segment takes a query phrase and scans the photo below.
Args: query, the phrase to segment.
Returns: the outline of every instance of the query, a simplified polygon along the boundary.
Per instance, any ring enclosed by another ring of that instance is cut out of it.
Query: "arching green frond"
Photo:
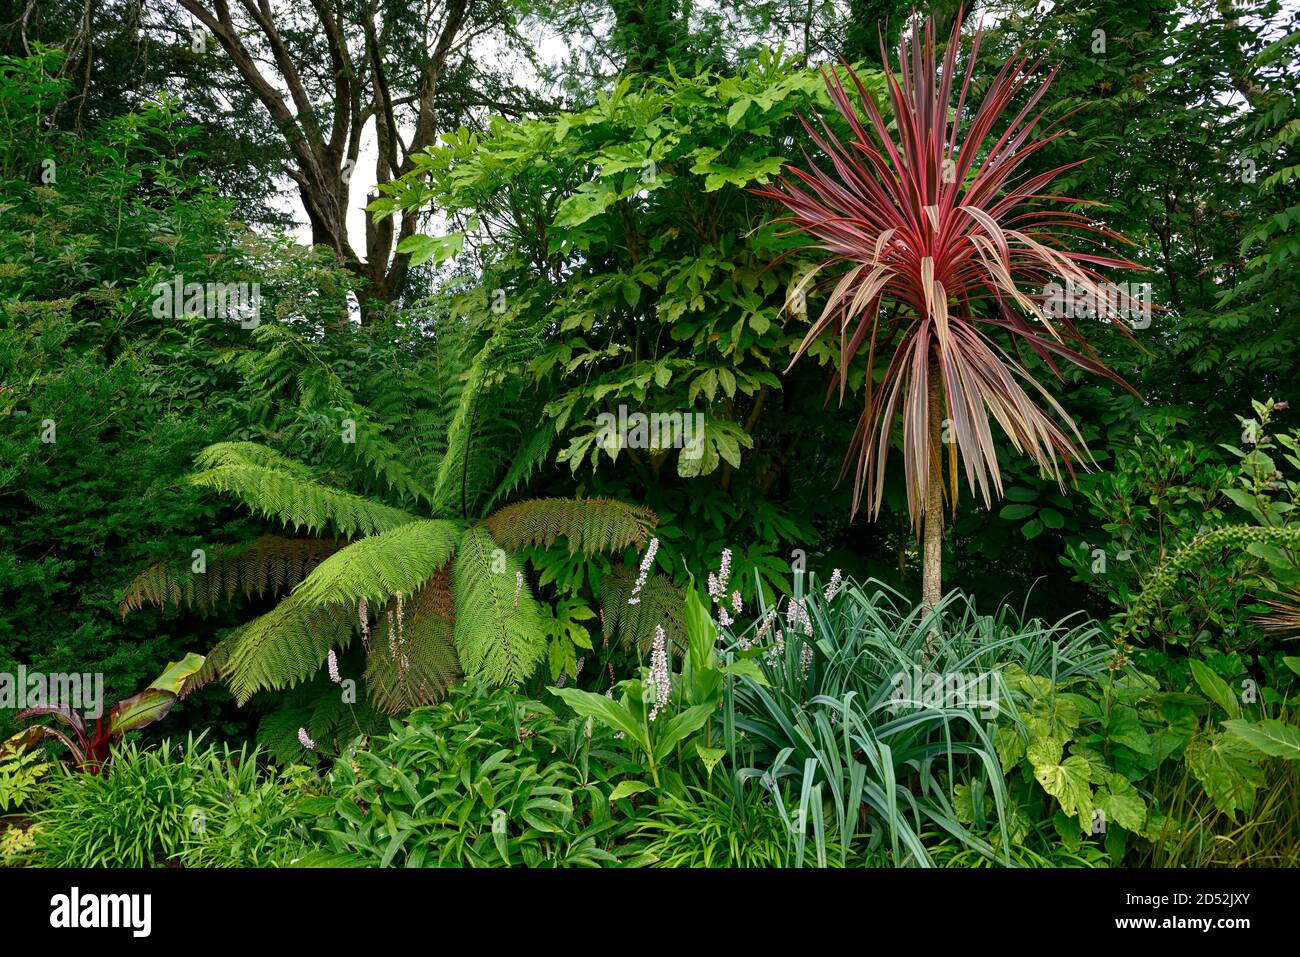
[[[214,680],[223,678],[230,653],[238,642],[239,631],[235,630],[219,641],[205,657],[203,665],[185,683],[180,696],[183,698]]]
[[[267,535],[244,545],[218,547],[205,557],[205,569],[201,573],[193,571],[193,560],[187,556],[184,560],[155,563],[144,570],[126,586],[118,609],[123,617],[147,604],[157,606],[182,605],[206,611],[219,603],[231,601],[237,594],[245,596],[275,594],[298,583],[324,560],[344,546],[345,542],[331,539],[297,539]]]
[[[433,503],[434,513],[479,518],[483,504],[496,490],[499,475],[515,461],[523,441],[525,425],[536,421],[528,415],[528,404],[518,379],[518,369],[534,355],[538,344],[530,331],[507,321],[496,330],[474,357],[457,385],[455,409],[449,420],[445,451],[441,458],[434,484]]]
[[[355,542],[330,556],[295,588],[294,596],[308,605],[326,605],[336,603],[355,603],[362,598],[378,603],[400,591],[409,597],[450,560],[460,535],[461,528],[454,522],[438,520],[422,520],[411,522]]]
[[[625,647],[638,647],[643,654],[649,654],[656,626],[663,625],[667,638],[676,653],[683,653],[687,642],[684,617],[685,595],[670,581],[660,574],[651,574],[639,592],[637,604],[629,604],[636,578],[636,571],[620,564],[604,577],[602,587],[603,632],[606,639],[616,640]]]
[[[407,466],[403,450],[383,434],[385,427],[374,421],[359,408],[349,410],[349,416],[355,422],[355,441],[346,446],[366,465],[374,477],[374,485],[382,487],[400,496],[403,502],[432,503],[432,493],[416,478],[416,474]]]
[[[448,565],[441,569],[404,603],[401,627],[398,623],[395,602],[390,602],[388,610],[382,618],[370,645],[365,680],[370,701],[376,709],[392,714],[440,700],[461,674],[454,641],[455,615],[450,569]]]
[[[305,528],[314,533],[321,533],[331,528],[348,537],[359,537],[387,530],[415,520],[409,513],[317,482],[301,474],[266,465],[226,448],[216,457],[206,456],[214,447],[210,447],[200,459],[213,464],[190,476],[190,483],[234,495],[253,511],[297,529]]]
[[[495,508],[498,503],[513,493],[531,478],[534,473],[545,465],[555,445],[556,433],[553,420],[549,419],[540,424],[531,434],[520,451],[515,457],[506,473],[486,502],[484,507],[489,510]]]
[[[309,606],[290,594],[273,609],[241,627],[222,671],[238,703],[242,705],[257,691],[290,687],[318,672],[330,648],[345,646],[351,637],[356,617],[355,605]]]
[[[196,457],[196,464],[199,470],[218,468],[225,465],[249,463],[304,478],[315,479],[315,473],[307,466],[260,443],[246,442],[222,442],[211,444],[200,451]]]
[[[514,550],[531,545],[551,545],[560,537],[567,539],[571,553],[581,550],[585,554],[617,552],[633,544],[640,544],[648,539],[658,520],[654,512],[646,508],[609,499],[535,499],[509,505],[488,517],[485,522],[495,540],[505,549]]]
[[[456,619],[455,642],[463,671],[469,676],[481,675],[493,683],[510,684],[521,682],[532,675],[546,651],[547,640],[539,608],[523,576],[522,562],[499,547],[485,527],[477,526],[465,531],[453,568],[453,587]]]

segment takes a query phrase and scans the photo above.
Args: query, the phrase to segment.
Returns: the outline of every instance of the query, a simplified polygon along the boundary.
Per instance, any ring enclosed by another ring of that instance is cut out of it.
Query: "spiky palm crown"
[[[1098,267],[1139,268],[1127,260],[1071,247],[1123,239],[1070,206],[1094,205],[1050,192],[1049,183],[1078,162],[1037,174],[1022,172],[1026,162],[1065,131],[1036,134],[1046,114],[1038,109],[1056,71],[1041,72],[1042,60],[1020,50],[996,75],[969,120],[967,99],[980,41],[978,32],[953,103],[961,26],[959,15],[940,66],[930,23],[900,37],[898,75],[886,67],[886,87],[898,130],[895,141],[865,85],[845,66],[869,122],[865,125],[834,69],[822,71],[832,100],[852,136],[846,146],[824,121],[819,131],[805,120],[806,130],[832,166],[821,169],[805,154],[805,168],[787,167],[794,178],[757,191],[790,211],[781,221],[810,236],[831,256],[802,279],[800,290],[826,267],[848,267],[830,283],[830,295],[791,364],[828,330],[840,343],[837,380],[842,401],[851,362],[865,348],[868,365],[864,406],[841,475],[855,471],[854,512],[867,492],[869,514],[878,514],[894,423],[901,412],[907,493],[913,522],[917,524],[938,452],[929,404],[931,365],[938,367],[946,417],[970,487],[988,502],[1003,491],[990,419],[1046,473],[1063,483],[1060,467],[1087,456],[1083,440],[1070,417],[1006,348],[1027,346],[1057,374],[1056,357],[1128,386],[1096,359],[1083,334],[1066,318],[1050,318],[1037,300],[1047,283],[1068,281],[1093,294],[1102,291]],[[876,354],[890,355],[882,379],[872,382]],[[1020,104],[1000,134],[994,129],[1013,102]],[[956,498],[956,459],[950,453],[950,498]]]
[[[552,450],[546,428],[525,437],[515,397],[491,394],[521,347],[503,330],[490,338],[454,376],[440,449],[418,469],[395,468],[383,453],[396,445],[372,443],[368,454],[359,454],[367,487],[389,487],[404,508],[324,482],[316,470],[257,442],[221,442],[200,452],[191,484],[233,497],[255,514],[306,537],[265,536],[243,546],[214,550],[202,575],[179,570],[169,561],[145,569],[126,589],[120,607],[124,615],[145,605],[179,604],[204,609],[242,595],[278,597],[275,607],[231,632],[215,647],[190,687],[221,677],[241,704],[258,691],[291,687],[318,673],[331,649],[346,649],[358,633],[367,633],[365,681],[371,705],[391,713],[437,700],[463,673],[512,684],[530,678],[548,647],[544,618],[518,552],[529,546],[549,546],[565,539],[571,551],[616,553],[647,541],[658,519],[651,510],[611,500],[530,499],[495,508],[524,482]],[[427,489],[414,477],[421,473],[434,477]]]

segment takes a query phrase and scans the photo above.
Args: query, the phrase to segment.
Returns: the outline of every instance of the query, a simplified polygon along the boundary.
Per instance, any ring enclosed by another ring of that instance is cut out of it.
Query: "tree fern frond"
[[[122,618],[148,604],[156,606],[175,605],[195,607],[204,612],[220,603],[230,601],[237,593],[245,596],[275,594],[298,583],[324,560],[347,544],[344,540],[322,539],[297,539],[265,534],[249,544],[216,548],[206,558],[206,568],[201,574],[184,567],[182,562],[164,561],[149,566],[126,586],[119,607]]]
[[[317,606],[338,603],[356,604],[361,597],[379,604],[398,591],[410,596],[450,560],[460,535],[461,528],[454,522],[438,520],[420,520],[411,522],[352,543],[329,557],[295,588],[294,596],[304,603]]]
[[[257,691],[290,687],[317,673],[331,648],[346,646],[351,637],[357,609],[353,605],[309,606],[290,594],[273,609],[241,627],[222,671],[237,702],[242,705]]]
[[[265,468],[288,473],[301,478],[315,479],[316,475],[310,467],[259,443],[248,441],[217,442],[204,448],[196,455],[196,465],[199,470],[218,468],[225,465],[249,463]]]
[[[433,501],[432,492],[417,479],[414,471],[407,466],[405,451],[383,434],[385,427],[364,414],[358,407],[350,411],[350,416],[356,424],[356,441],[348,445],[359,460],[366,465],[379,484],[400,496],[402,501],[429,504]]]
[[[561,537],[567,538],[571,554],[580,550],[586,555],[617,552],[633,544],[640,544],[648,539],[658,521],[657,514],[646,508],[609,499],[534,499],[509,505],[488,517],[485,522],[497,543],[510,551],[531,545],[549,546]]]
[[[306,730],[310,738],[320,747],[336,753],[341,752],[356,736],[380,734],[388,730],[388,717],[371,708],[364,698],[352,703],[345,701],[338,687],[322,676],[300,686],[281,698],[281,704],[262,718],[256,732],[256,744],[266,749],[275,760],[283,764],[300,763],[308,756],[297,734],[300,728]]]
[[[635,570],[619,564],[604,577],[601,596],[604,638],[617,640],[625,647],[637,647],[644,655],[650,652],[656,626],[662,625],[675,653],[680,654],[686,649],[687,641],[683,611],[685,595],[665,577],[656,573],[650,575],[638,594],[639,602],[630,604],[636,577]]]
[[[231,652],[239,640],[239,630],[232,632],[222,639],[208,652],[200,669],[188,678],[183,686],[180,697],[183,698],[214,680],[222,678]]]
[[[454,641],[455,614],[450,565],[441,569],[404,603],[401,627],[397,625],[395,602],[390,602],[388,613],[383,617],[370,647],[365,678],[368,695],[375,708],[386,713],[395,713],[439,701],[461,674]]]
[[[516,684],[531,676],[547,649],[547,639],[540,610],[523,576],[522,562],[499,547],[485,527],[475,526],[464,532],[453,570],[453,587],[456,621],[455,642],[462,669],[469,676],[483,675],[494,684]]]
[[[235,495],[252,510],[296,529],[303,528],[318,534],[332,527],[346,537],[359,537],[384,531],[415,520],[414,516],[404,511],[320,483],[301,473],[265,465],[226,449],[217,461],[208,456],[209,467],[191,475],[189,480],[192,484]]]
[[[512,494],[543,466],[548,459],[556,441],[556,433],[553,420],[545,420],[531,435],[513,460],[507,472],[485,504],[485,510],[491,510],[503,499]]]
[[[525,416],[517,376],[507,373],[532,357],[537,347],[536,337],[513,322],[506,322],[499,327],[476,354],[458,384],[455,408],[448,425],[445,451],[440,460],[434,485],[433,510],[438,514],[479,517],[481,504],[495,489],[501,469],[514,459],[513,453],[522,439],[522,422],[532,421]],[[514,394],[500,394],[504,389]]]

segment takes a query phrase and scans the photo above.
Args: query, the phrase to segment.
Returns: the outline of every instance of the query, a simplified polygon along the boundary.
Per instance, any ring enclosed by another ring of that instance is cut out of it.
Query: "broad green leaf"
[[[1194,659],[1189,662],[1194,681],[1203,693],[1226,711],[1233,718],[1239,718],[1241,714],[1240,706],[1229,685],[1209,668],[1204,662]]]
[[[1223,722],[1224,728],[1231,734],[1250,744],[1268,756],[1300,761],[1300,728],[1275,719],[1268,719],[1257,722],[1253,722],[1243,719],[1234,719]]]
[[[633,780],[624,780],[618,784],[610,794],[609,801],[612,803],[618,800],[651,790],[651,785],[641,781]]]

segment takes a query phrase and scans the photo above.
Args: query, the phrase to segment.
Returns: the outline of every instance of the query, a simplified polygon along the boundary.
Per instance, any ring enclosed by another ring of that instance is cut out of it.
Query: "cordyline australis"
[[[930,609],[939,601],[944,486],[940,436],[947,419],[949,503],[956,506],[958,454],[970,486],[990,506],[991,493],[1003,494],[991,418],[1014,446],[1064,486],[1060,464],[1073,476],[1072,460],[1086,464],[1087,448],[1074,422],[1018,360],[1026,344],[1060,378],[1056,360],[1063,359],[1133,389],[1099,361],[1070,319],[1048,316],[1040,303],[1048,283],[1072,282],[1086,294],[1108,301],[1098,267],[1143,268],[1121,258],[1071,250],[1066,241],[1105,253],[1103,238],[1128,241],[1069,207],[1099,205],[1046,192],[1049,182],[1084,160],[1041,173],[1016,175],[1028,159],[1065,131],[1033,135],[1046,111],[1035,112],[1057,70],[1036,81],[1043,61],[1020,49],[994,78],[977,110],[963,123],[980,36],[978,31],[950,112],[961,26],[959,15],[939,68],[931,23],[899,39],[899,74],[886,67],[885,81],[898,132],[896,143],[861,79],[844,65],[870,122],[865,127],[834,68],[822,72],[833,103],[852,133],[846,146],[825,123],[803,125],[834,169],[822,170],[804,153],[806,168],[786,167],[795,178],[755,192],[782,204],[791,214],[778,220],[812,236],[830,257],[802,278],[790,296],[795,301],[819,271],[843,265],[849,268],[837,279],[820,281],[830,294],[790,365],[828,330],[840,344],[836,381],[843,401],[849,366],[866,344],[868,369],[864,406],[839,478],[855,466],[854,515],[866,491],[870,517],[878,516],[894,422],[901,409],[906,488],[913,528],[924,526],[923,600]],[[998,135],[994,125],[1013,102],[1023,103]],[[876,355],[890,355],[882,377],[873,383]],[[1131,311],[1135,302],[1120,292],[1119,309]],[[1064,427],[1030,397],[1035,391]]]

